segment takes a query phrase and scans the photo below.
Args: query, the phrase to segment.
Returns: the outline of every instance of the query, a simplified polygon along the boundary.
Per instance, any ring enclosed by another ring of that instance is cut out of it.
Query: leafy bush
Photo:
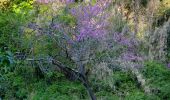
[[[31,20],[32,20],[32,14],[31,16],[30,12],[32,8],[31,3],[29,6],[28,4],[30,3],[26,2],[22,2],[22,4],[21,5],[17,5],[13,6],[13,8],[8,10],[4,12],[1,9],[0,12],[0,38],[1,36],[0,41],[0,47],[3,48],[4,46],[8,48],[11,52],[18,51],[19,48],[22,49],[21,46],[22,41],[21,39],[22,35],[21,34],[23,30],[22,31],[22,26],[23,28],[25,24]]]
[[[9,51],[4,51],[4,52],[0,50],[0,70],[1,74],[0,75],[2,75],[11,71],[12,71],[13,65],[15,61],[14,62],[13,54]]]
[[[155,95],[159,96],[160,99],[170,99],[170,76],[169,78],[170,74],[170,71],[165,65],[152,61],[148,62],[145,65],[143,72],[144,75],[148,81],[148,84],[152,90],[152,93]]]

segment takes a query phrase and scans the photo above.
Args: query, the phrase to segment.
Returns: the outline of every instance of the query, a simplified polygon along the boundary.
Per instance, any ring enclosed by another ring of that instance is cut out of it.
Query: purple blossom
[[[52,1],[53,0],[37,0],[37,2],[46,4]]]
[[[95,3],[97,4],[93,5],[89,3],[90,4],[80,6],[76,8],[72,8],[70,12],[71,12],[71,13],[77,20],[77,27],[78,25],[77,29],[79,33],[77,36],[77,40],[79,41],[85,38],[90,38],[88,37],[96,38],[100,38],[104,36],[107,32],[106,28],[108,24],[107,19],[107,14],[104,14],[104,6],[100,6],[100,3]]]
[[[51,2],[55,2],[55,0],[35,0],[40,3],[47,4]],[[63,3],[68,4],[75,2],[75,0],[58,0]]]
[[[60,29],[61,27],[61,25],[57,23],[56,22],[53,26],[54,29]]]
[[[114,33],[113,36],[114,41],[121,45],[126,46],[132,48],[130,47],[137,46],[138,45],[138,41],[135,39],[131,37],[127,37],[123,35],[120,33]]]
[[[170,68],[170,63],[168,63],[167,67]]]
[[[130,61],[142,61],[143,60],[142,57],[141,57],[137,55],[135,55],[135,53],[130,52],[126,52],[124,53],[123,53],[121,57],[123,60]]]
[[[66,4],[70,4],[76,1],[74,0],[64,0]]]

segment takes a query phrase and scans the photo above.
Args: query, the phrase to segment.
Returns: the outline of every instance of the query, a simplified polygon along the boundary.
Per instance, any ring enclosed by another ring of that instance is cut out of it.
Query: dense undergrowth
[[[85,89],[81,83],[79,82],[74,82],[67,80],[63,74],[62,73],[54,72],[46,74],[45,74],[43,78],[37,75],[35,69],[30,66],[21,66],[16,68],[13,72],[7,72],[9,73],[2,76],[0,81],[1,83],[1,88],[0,94],[1,92],[1,97],[5,99],[11,99],[9,98],[18,99],[41,100],[49,99],[70,100],[68,99],[74,100],[78,100],[82,99],[87,100],[89,99]],[[149,100],[159,100],[166,99],[170,98],[169,96],[170,92],[169,90],[170,88],[170,80],[169,75],[170,71],[164,65],[153,62],[149,62],[145,64],[145,67],[142,72],[146,78],[150,81],[146,84],[148,84],[152,90],[152,94],[145,94],[138,83],[135,76],[129,71],[128,72],[124,71],[114,71],[113,75],[113,81],[114,87],[112,88],[99,82],[92,84],[94,92],[99,100],[117,100],[121,99],[130,100],[144,100],[142,99]]]
[[[90,100],[89,90],[83,79],[87,80],[92,91],[98,100],[166,100],[170,99],[170,66],[168,63],[170,58],[169,47],[170,28],[169,13],[170,9],[168,0],[161,0],[159,6],[154,2],[155,7],[153,10],[150,7],[153,2],[152,0],[148,2],[145,0],[139,3],[139,8],[134,8],[132,0],[118,1],[111,0],[113,5],[106,5],[98,6],[98,2],[94,0],[90,4],[78,1],[75,3],[63,3],[59,2],[55,3],[44,3],[40,0],[35,1],[31,0],[13,0],[9,1],[7,0],[5,4],[0,3],[0,85],[0,100],[72,100]],[[62,63],[67,69],[62,68],[62,66],[53,64],[53,60],[56,60]],[[142,22],[141,17],[146,18],[147,19],[146,24]],[[148,11],[151,15],[143,14],[144,10]],[[123,7],[119,5],[123,2]],[[133,19],[138,21],[133,23]],[[105,3],[99,0],[99,5],[100,5],[100,2]],[[124,11],[120,13],[119,11]]]

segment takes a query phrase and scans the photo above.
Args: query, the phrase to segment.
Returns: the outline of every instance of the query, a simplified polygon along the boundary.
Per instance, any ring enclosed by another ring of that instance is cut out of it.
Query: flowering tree
[[[81,3],[80,5],[76,5],[73,7],[69,5],[75,1],[71,0],[70,1],[60,0],[67,6],[63,9],[67,14],[71,20],[75,19],[74,25],[69,25],[68,23],[61,21],[60,16],[58,15],[54,16],[48,24],[47,26],[43,27],[36,25],[30,25],[30,28],[37,30],[37,34],[43,34],[48,35],[51,39],[56,41],[59,47],[64,51],[67,56],[67,58],[74,62],[76,67],[73,70],[72,68],[62,64],[58,59],[52,58],[52,63],[58,66],[60,70],[66,75],[70,77],[70,79],[78,79],[83,83],[87,90],[92,100],[95,100],[96,98],[89,85],[88,80],[87,74],[89,70],[86,66],[89,63],[93,63],[94,65],[93,69],[97,70],[99,69],[98,64],[101,68],[105,65],[106,69],[105,73],[109,72],[111,77],[111,69],[106,65],[110,63],[113,65],[116,63],[121,63],[119,64],[123,66],[127,66],[126,62],[130,62],[134,63],[140,61],[144,61],[138,51],[138,45],[140,45],[139,41],[133,36],[132,32],[128,31],[129,32],[117,32],[109,29],[111,24],[109,21],[112,16],[108,13],[109,9],[108,9],[111,5],[112,0],[102,1],[104,0],[99,0],[95,3],[87,2],[89,3]],[[101,58],[96,54],[106,52],[106,56],[105,60],[101,60]],[[44,1],[37,1],[39,2],[48,3],[50,2]],[[113,57],[109,56],[113,53],[116,55]],[[109,77],[106,74],[105,77]],[[135,67],[129,68],[131,69]],[[136,74],[137,73],[135,69]],[[132,65],[127,65],[130,66]]]

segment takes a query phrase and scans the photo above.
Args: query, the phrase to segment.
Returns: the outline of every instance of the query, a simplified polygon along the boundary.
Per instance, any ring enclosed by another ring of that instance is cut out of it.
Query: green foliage
[[[13,4],[12,9],[12,11],[18,14],[19,13],[23,15],[28,15],[33,8],[33,7],[32,5],[33,1],[31,1],[27,2],[29,1],[25,2],[24,1],[19,4]]]
[[[121,32],[125,25],[127,25],[127,23],[123,18],[123,16],[119,13],[118,13],[114,15],[115,16],[111,18],[110,21],[112,22],[112,26],[113,30],[117,32]]]
[[[164,25],[165,22],[167,22],[170,16],[170,2],[169,4],[170,0],[162,0],[159,7],[158,6],[158,10],[156,12],[154,17],[155,17],[153,24],[153,27],[159,27],[163,25]]]
[[[153,62],[147,62],[145,65],[145,69],[144,67],[143,73],[145,76],[148,81],[149,79],[149,83],[148,84],[152,90],[152,93],[158,96],[160,97],[158,98],[165,99],[170,99],[170,76],[169,78],[170,74],[170,70],[162,64],[152,61]]]
[[[5,75],[0,81],[0,86],[1,86],[0,90],[1,94],[0,96],[4,98],[5,99],[14,98],[18,99],[22,99],[26,98],[34,100],[49,99],[58,99],[67,100],[72,99],[70,100],[89,99],[86,97],[88,97],[84,87],[78,82],[71,82],[64,78],[64,75],[58,72],[47,73],[44,79],[37,79],[36,77],[34,68],[26,66],[24,68],[22,64],[22,66],[16,68],[14,72],[11,72]],[[153,95],[148,95],[144,93],[143,92],[138,86],[136,81],[135,78],[131,72],[118,71],[114,71],[113,76],[113,82],[114,86],[115,87],[111,88],[107,86],[105,88],[104,84],[96,84],[92,83],[94,88],[96,88],[95,91],[97,98],[104,100],[113,100],[111,99],[120,100],[118,99],[123,98],[126,100],[143,100],[143,99],[147,100],[151,100],[168,99],[169,93],[169,84],[170,86],[169,71],[166,67],[158,63],[152,62],[148,62],[145,67],[143,71],[143,73],[147,79],[151,80],[150,81],[149,85],[150,85],[152,89]]]
[[[70,15],[66,9],[62,10],[61,10],[56,17],[55,20],[61,23],[65,23],[63,24],[68,25],[74,27],[76,23],[76,19],[71,15]]]
[[[20,25],[19,25],[20,23],[17,17],[14,13],[6,12],[8,13],[1,13],[0,11],[0,34],[1,32],[0,37],[1,37],[0,40],[1,48],[3,48],[5,46],[9,48],[10,49],[15,48],[12,46],[17,45],[16,41],[18,36],[19,36],[19,31],[18,29]]]
[[[0,86],[1,86],[0,90],[1,94],[0,96],[4,98],[5,99],[11,98],[22,99],[24,96],[24,99],[26,94],[27,94],[25,89],[26,89],[24,85],[24,81],[22,77],[21,76],[17,76],[12,72],[9,73],[4,75],[3,80],[0,80],[1,81]]]
[[[13,67],[12,65],[15,63],[13,56],[13,54],[9,51],[4,51],[0,49],[0,76],[11,71],[12,71]]]
[[[36,79],[36,76],[33,75],[34,69],[32,68],[27,66],[27,68],[25,67],[26,70],[22,70],[25,69],[22,67],[18,68],[17,71],[9,73],[5,75],[3,80],[0,80],[0,97],[3,97],[4,99],[8,99],[12,98],[17,99],[30,99],[34,100],[51,99],[55,99],[70,100],[68,99],[74,100],[72,99],[77,100],[82,99],[87,97],[87,94],[84,87],[78,82],[73,82],[66,80],[63,76],[63,74],[56,72],[58,73],[52,73],[54,74],[49,76],[47,75],[45,79]],[[53,80],[49,80],[50,77]]]
[[[130,10],[131,12],[133,9],[133,4],[132,6],[133,0],[119,0],[122,1],[124,4],[126,9]],[[139,5],[141,7],[147,7],[147,5],[150,0],[140,0],[142,1],[138,1],[140,2]]]
[[[145,98],[145,94],[142,92],[138,91],[134,91],[134,92],[128,95],[125,100],[144,100]]]
[[[25,6],[32,6],[30,5],[26,5],[28,4],[24,3],[21,5],[14,6],[16,7],[12,9],[7,10],[9,11],[4,12],[0,10],[0,38],[1,36],[0,41],[0,47],[3,48],[5,46],[10,50],[13,52],[14,51],[20,47],[20,43],[22,42],[21,37],[21,32],[23,31],[22,28],[24,25],[25,24],[31,20],[32,20],[32,15],[30,15],[30,12],[32,8],[28,7],[25,8]],[[18,9],[23,10],[25,11],[16,12],[15,10]]]
[[[145,7],[146,7],[149,1],[150,0],[141,0],[140,4]]]
[[[142,98],[143,96],[144,95],[145,95],[138,86],[138,85],[136,81],[135,76],[129,71],[125,72],[119,71],[115,71],[117,72],[114,72],[113,76],[114,82],[113,82],[115,87],[115,91],[114,89],[115,94],[117,94],[117,95],[126,99],[130,98],[128,97],[132,95],[135,97],[136,95],[137,97]],[[139,93],[143,93],[143,95],[134,94],[135,93],[138,91]]]
[[[168,73],[169,71],[167,67],[162,64],[158,63],[153,61],[154,62],[150,61],[152,62],[146,62],[144,71],[144,75],[148,78],[153,78],[157,79],[159,77],[160,78],[164,78],[168,76],[169,74]]]
[[[112,79],[109,79],[113,81],[112,82],[113,86],[111,87],[107,85],[108,84],[100,81],[96,81],[98,82],[92,84],[92,87],[94,87],[94,90],[98,98],[102,98],[102,100],[114,100],[112,99],[118,100],[122,98],[125,99],[129,100],[129,98],[136,98],[133,100],[138,100],[138,98],[145,98],[146,94],[144,93],[143,92],[139,87],[136,81],[136,79],[134,75],[129,71],[127,71],[117,70],[113,72]]]
[[[100,91],[96,93],[96,97],[97,96],[99,100],[119,100],[121,98],[111,92],[104,91]]]
[[[30,15],[27,13],[28,14],[20,13],[15,13],[14,9],[11,9],[10,7],[10,9],[3,11],[4,10],[0,10],[0,97],[3,98],[7,99],[12,98],[17,99],[21,99],[25,98],[28,93],[29,92],[25,90],[25,86],[23,85],[25,80],[20,76],[16,75],[16,71],[17,67],[15,66],[16,62],[14,59],[14,52],[22,50],[23,48],[20,47],[20,44],[22,41],[20,37],[21,37],[21,31],[22,31],[21,27],[23,27],[23,25],[29,21],[28,18],[31,20]],[[21,8],[26,10],[24,11],[28,12],[28,10],[24,8]],[[19,7],[20,7],[20,5],[16,6]],[[22,6],[24,6],[23,4]]]
[[[148,94],[148,95],[140,91],[135,91],[126,96],[125,100],[160,100],[160,98],[158,96],[154,95],[152,95]]]
[[[158,13],[156,15],[156,19],[154,23],[153,22],[153,26],[158,26],[156,27],[162,26],[167,20],[168,22],[168,20],[170,16],[170,8],[168,7],[163,7],[165,6],[161,7],[160,6]]]
[[[35,100],[48,99],[62,99],[67,100],[71,99],[72,100],[78,98],[76,99],[80,98],[78,99],[82,98],[81,96],[85,95],[83,96],[87,95],[85,90],[84,90],[83,86],[78,83],[74,83],[64,80],[62,81],[53,83],[53,84],[46,87],[43,91],[41,90],[42,91],[37,91],[34,97],[31,97]],[[83,95],[79,93],[80,92],[84,93],[83,94]]]

